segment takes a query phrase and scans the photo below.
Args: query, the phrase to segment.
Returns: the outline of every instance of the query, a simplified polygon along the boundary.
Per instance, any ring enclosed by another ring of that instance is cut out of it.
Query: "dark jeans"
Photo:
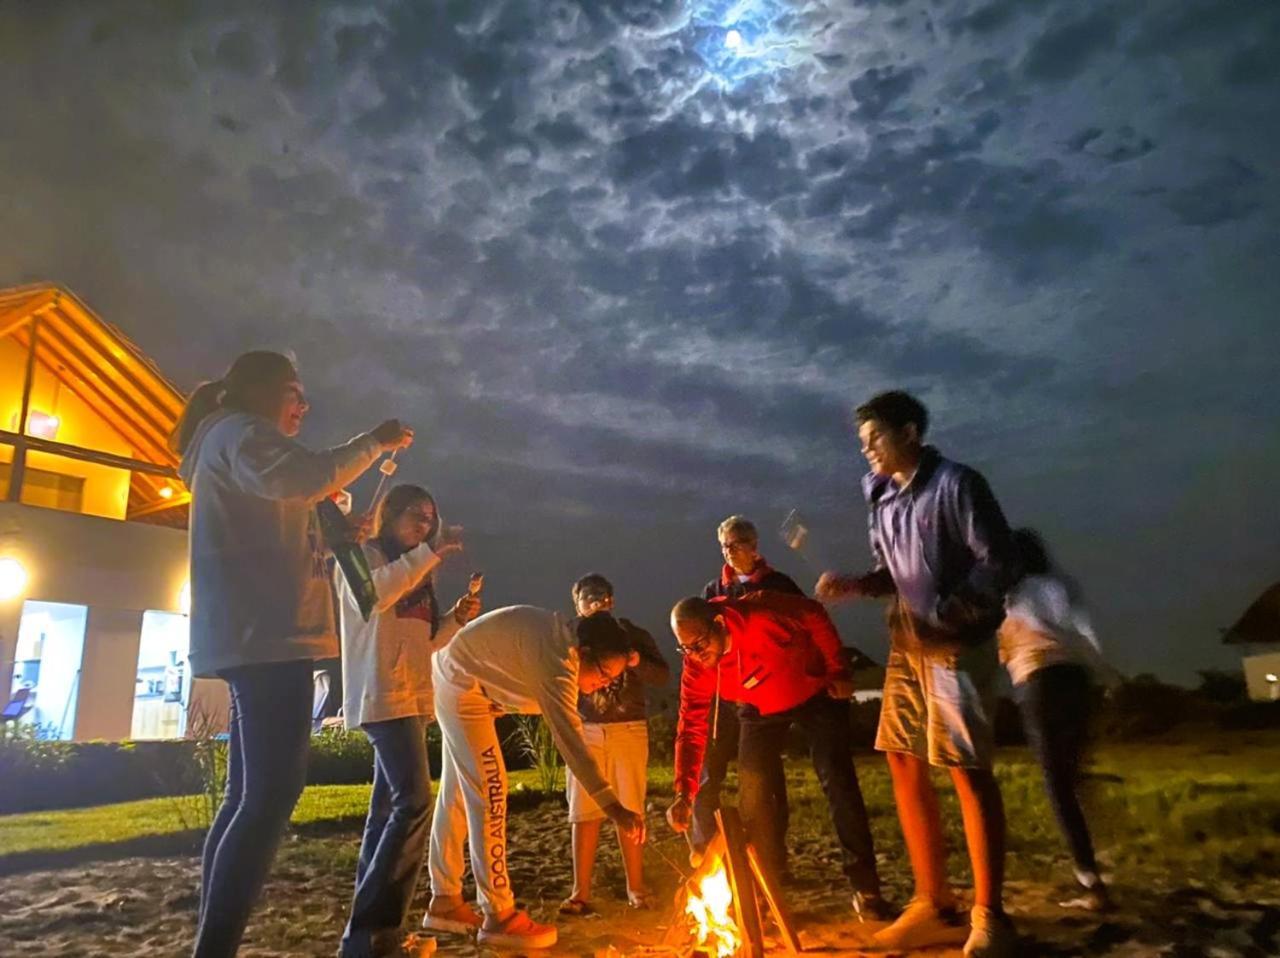
[[[1015,689],[1028,743],[1042,768],[1049,799],[1078,871],[1096,876],[1097,868],[1092,841],[1078,795],[1081,761],[1087,742],[1088,727],[1092,709],[1092,684],[1089,670],[1078,665],[1056,665],[1041,669]]]
[[[783,754],[791,725],[799,725],[809,746],[810,756],[828,805],[842,854],[844,872],[855,891],[878,896],[880,889],[873,844],[866,810],[853,763],[848,702],[836,700],[823,693],[789,711],[765,716],[745,704],[740,710],[739,778],[741,811],[748,840],[754,845],[766,868],[776,875],[781,874],[786,852],[786,820],[778,813],[776,781],[783,773]]]
[[[304,786],[308,756],[313,686],[310,660],[229,669],[219,674],[229,685],[231,702],[226,793],[208,834],[203,853],[199,924],[194,950],[194,958],[222,958],[236,954],[251,911],[259,897],[293,809]]]
[[[703,850],[718,831],[714,815],[720,807],[722,789],[730,763],[738,756],[739,738],[738,705],[732,702],[720,701],[716,740],[709,739],[700,775],[699,788],[694,800],[691,836],[695,847]],[[774,785],[777,813],[780,817],[784,834],[788,823],[789,809],[787,800],[785,776],[779,768]]]
[[[374,935],[399,929],[408,915],[426,850],[429,832],[431,786],[426,745],[426,718],[415,716],[362,725],[375,750],[373,788],[358,863],[351,915],[343,937],[342,955],[357,958],[371,954]]]

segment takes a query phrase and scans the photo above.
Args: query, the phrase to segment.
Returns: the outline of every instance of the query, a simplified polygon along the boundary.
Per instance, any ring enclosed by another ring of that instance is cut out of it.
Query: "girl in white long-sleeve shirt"
[[[195,958],[224,958],[235,954],[251,910],[260,893],[291,812],[304,785],[311,718],[313,660],[338,655],[332,602],[314,504],[366,471],[383,452],[410,444],[413,432],[393,419],[339,447],[313,452],[294,441],[309,406],[292,360],[276,352],[254,352],[240,356],[221,380],[203,384],[192,394],[171,440],[182,459],[179,471],[192,494],[189,541],[191,573],[190,658],[195,675],[221,677],[229,686],[231,701],[227,790],[204,846],[199,922],[194,951]]]
[[[612,683],[638,662],[626,632],[606,613],[577,621],[573,627],[558,613],[529,606],[514,606],[490,612],[461,630],[448,646],[436,653],[433,672],[437,714],[443,737],[443,765],[429,852],[432,898],[423,926],[438,931],[467,931],[451,918],[462,904],[463,842],[469,836],[472,869],[485,918],[478,934],[479,942],[497,947],[542,948],[556,943],[556,928],[533,922],[525,912],[517,910],[507,867],[506,842],[507,777],[494,717],[503,712],[542,714],[561,756],[584,788],[626,837],[643,840],[643,817],[624,808],[611,790],[585,742],[577,705],[579,693],[591,694]]]
[[[373,744],[375,755],[373,788],[358,864],[351,914],[342,940],[341,958],[371,958],[400,953],[401,929],[411,904],[427,843],[430,812],[430,780],[425,733],[433,717],[431,657],[479,612],[480,599],[465,594],[442,616],[435,595],[434,574],[443,558],[462,549],[456,534],[443,535],[436,503],[428,491],[415,485],[397,485],[387,494],[378,511],[375,536],[363,545],[378,597],[368,622],[362,617],[355,597],[341,573],[334,575],[339,596],[344,685],[344,716],[348,729],[361,728]]]

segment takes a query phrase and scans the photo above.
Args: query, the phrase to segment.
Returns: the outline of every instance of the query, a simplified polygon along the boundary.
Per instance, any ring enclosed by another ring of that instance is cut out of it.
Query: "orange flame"
[[[709,950],[719,958],[733,958],[741,947],[737,924],[732,915],[733,895],[727,870],[721,857],[717,854],[712,861],[703,863],[700,877],[695,876],[690,882],[686,912],[694,921],[698,945]]]

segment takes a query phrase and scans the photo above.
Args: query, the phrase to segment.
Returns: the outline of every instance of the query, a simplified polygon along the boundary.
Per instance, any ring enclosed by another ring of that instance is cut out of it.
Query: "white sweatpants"
[[[487,914],[498,914],[516,905],[507,867],[506,833],[508,778],[496,730],[494,709],[473,678],[467,688],[448,680],[437,667],[433,671],[436,717],[442,733],[442,768],[433,821],[429,857],[431,889],[434,896],[461,896],[464,867],[463,842],[468,841],[480,905]]]

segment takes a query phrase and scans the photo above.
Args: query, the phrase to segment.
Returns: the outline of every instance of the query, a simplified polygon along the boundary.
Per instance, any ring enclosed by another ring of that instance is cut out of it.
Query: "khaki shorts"
[[[590,753],[623,807],[638,814],[644,814],[647,780],[648,748],[648,729],[645,721],[600,724],[584,723],[584,739]],[[571,771],[566,772],[566,782],[570,823],[577,823],[601,820],[606,817],[599,805],[583,788]]]
[[[891,649],[887,662],[882,706],[875,746],[878,751],[910,753],[938,767],[991,768],[993,759],[996,693],[999,665],[995,639],[944,657],[930,657],[916,650]]]

